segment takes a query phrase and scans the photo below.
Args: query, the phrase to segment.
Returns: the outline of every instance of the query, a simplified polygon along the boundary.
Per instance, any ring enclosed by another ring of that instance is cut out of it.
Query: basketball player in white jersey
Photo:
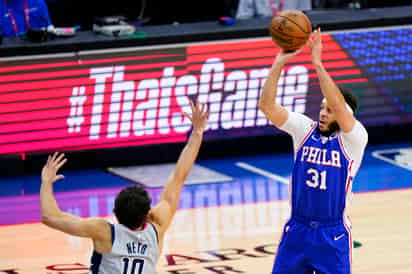
[[[190,103],[192,111],[191,115],[184,113],[187,118],[192,122],[193,128],[191,135],[178,160],[175,168],[169,177],[157,205],[150,209],[151,200],[146,191],[141,186],[133,186],[123,189],[115,199],[114,213],[119,223],[113,225],[102,218],[81,218],[61,211],[53,194],[53,184],[64,176],[56,174],[65,163],[64,154],[55,153],[49,157],[42,171],[42,179],[40,195],[42,222],[50,227],[75,236],[90,238],[93,242],[93,251],[90,273],[107,274],[154,274],[158,258],[160,254],[165,233],[168,228],[177,209],[183,184],[198,154],[206,125],[208,114],[205,109],[204,105]]]
[[[319,78],[321,90],[324,98],[321,104],[319,115],[319,121],[314,121],[303,114],[289,111],[276,102],[277,86],[284,65],[296,55],[299,51],[292,53],[279,53],[274,62],[263,89],[259,104],[260,109],[275,126],[291,135],[294,148],[294,161],[290,186],[291,212],[290,218],[285,225],[271,274],[351,274],[352,249],[351,225],[348,220],[346,211],[347,205],[347,198],[350,194],[353,180],[360,166],[368,139],[367,131],[354,115],[357,105],[356,99],[350,92],[343,90],[336,85],[322,64],[321,55],[322,46],[320,30],[316,30],[313,34],[308,44],[311,49],[312,62]]]

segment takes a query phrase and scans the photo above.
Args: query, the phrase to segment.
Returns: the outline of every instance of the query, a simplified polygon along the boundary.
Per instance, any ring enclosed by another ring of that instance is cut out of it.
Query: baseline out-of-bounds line
[[[235,165],[242,168],[247,170],[258,174],[263,176],[274,180],[287,185],[289,184],[289,179],[283,177],[267,171],[256,167],[246,163],[242,162],[236,162]]]

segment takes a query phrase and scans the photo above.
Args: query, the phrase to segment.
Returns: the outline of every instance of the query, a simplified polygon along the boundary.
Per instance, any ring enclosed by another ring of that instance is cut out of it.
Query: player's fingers
[[[313,40],[313,39],[316,34],[316,30],[315,30],[309,35],[309,38],[312,42]]]
[[[192,115],[193,117],[198,110],[198,102],[196,98],[196,101],[192,102],[193,104]]]
[[[206,104],[201,104],[201,110],[200,108],[201,113],[204,113],[206,108]]]
[[[314,46],[313,45],[314,38],[314,34],[310,35],[310,36],[307,42],[310,47]]]
[[[205,109],[204,105],[202,105],[202,109],[200,113],[200,118],[203,118],[207,112]]]
[[[195,108],[193,101],[190,99],[189,102],[191,108],[192,114],[194,112]]]
[[[204,120],[208,120],[209,114],[210,113],[206,111],[202,116],[203,121]]]
[[[54,181],[60,180],[64,178],[64,176],[62,175],[57,175],[54,179]]]
[[[67,159],[63,159],[63,160],[59,162],[56,166],[56,169],[59,170],[67,161]]]
[[[187,114],[189,113],[183,112],[183,115],[186,117],[192,122],[192,118],[191,115]]]
[[[201,104],[198,98],[196,101],[196,110],[197,112],[201,111]]]
[[[58,155],[57,159],[55,160],[55,164],[58,164],[64,157],[65,156],[63,152],[62,154]]]
[[[59,152],[54,152],[51,159],[51,162],[54,162],[55,159],[58,153]]]
[[[303,49],[304,46],[301,47],[294,52],[293,53],[294,56],[298,55]]]

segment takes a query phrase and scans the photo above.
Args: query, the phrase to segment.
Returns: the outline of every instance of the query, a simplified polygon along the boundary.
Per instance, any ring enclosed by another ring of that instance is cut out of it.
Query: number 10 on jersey
[[[143,270],[144,261],[143,259],[133,258],[123,257],[125,258],[122,258],[123,267],[123,271],[122,274],[142,274]]]

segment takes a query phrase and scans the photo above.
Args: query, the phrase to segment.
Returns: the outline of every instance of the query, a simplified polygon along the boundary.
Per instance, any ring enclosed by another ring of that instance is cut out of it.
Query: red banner
[[[0,154],[63,150],[71,150],[178,142],[184,142],[191,123],[182,115],[183,111],[190,112],[189,99],[197,97],[201,102],[208,104],[210,115],[208,131],[228,131],[242,128],[267,126],[268,122],[257,108],[258,97],[274,57],[278,51],[269,39],[251,41],[215,43],[184,47],[111,53],[85,54],[75,59],[46,57],[6,62],[0,70]],[[283,72],[279,85],[278,100],[291,109],[300,112],[305,112],[305,98],[310,84],[316,84],[315,75],[308,50],[304,50]],[[350,75],[350,81],[366,81],[361,72],[330,36],[324,35],[324,58],[326,68],[332,69],[331,74],[338,77]],[[340,81],[349,81],[344,77]]]

